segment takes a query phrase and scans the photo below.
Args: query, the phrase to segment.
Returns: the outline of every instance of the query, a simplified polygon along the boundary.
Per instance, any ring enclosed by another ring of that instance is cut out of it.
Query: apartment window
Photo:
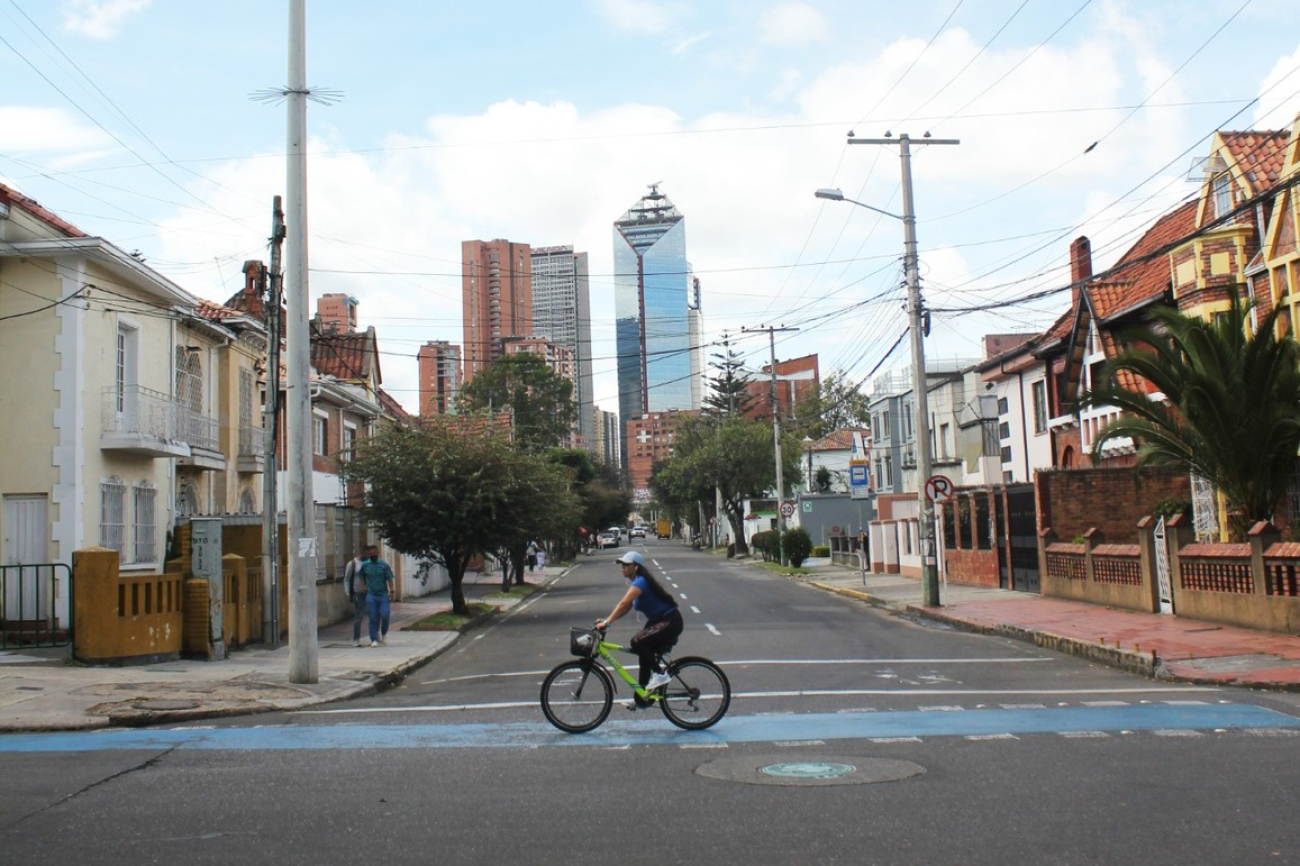
[[[341,460],[350,460],[354,454],[357,440],[357,431],[355,427],[350,425],[345,425],[343,432],[343,441],[342,445],[343,449],[341,456]]]
[[[1009,400],[1005,397],[1000,397],[998,400],[998,415],[1004,415],[1009,413]]]
[[[1009,422],[1004,421],[999,423],[998,428],[998,435],[999,439],[1010,439],[1011,433]]]
[[[134,326],[124,322],[119,322],[116,339],[114,380],[115,384],[116,410],[119,414],[128,412],[128,400],[134,406],[135,395],[127,396],[137,384],[137,365],[138,331]]]
[[[1004,464],[1008,464],[1012,462],[1012,450],[1010,446],[1003,446],[1001,449],[1001,462]]]
[[[1041,434],[1047,430],[1048,415],[1047,406],[1046,380],[1038,380],[1032,384],[1032,395],[1034,418],[1034,431]]]
[[[133,490],[133,551],[134,555],[133,564],[157,563],[156,496],[157,490],[149,483],[136,484]]]
[[[253,424],[253,394],[255,385],[253,371],[243,367],[240,371],[239,386],[239,421],[241,429],[251,428]]]
[[[111,478],[100,483],[100,534],[99,543],[101,547],[117,550],[120,556],[125,552],[125,508],[126,486],[120,479]]]
[[[1221,172],[1212,179],[1212,193],[1214,204],[1214,215],[1216,219],[1225,217],[1232,211],[1232,199],[1231,180],[1228,172]]]
[[[949,455],[950,449],[950,445],[951,433],[949,424],[941,424],[939,430],[939,456],[945,458]]]
[[[313,417],[313,453],[317,455],[324,456],[328,456],[328,422],[326,417],[317,415]]]

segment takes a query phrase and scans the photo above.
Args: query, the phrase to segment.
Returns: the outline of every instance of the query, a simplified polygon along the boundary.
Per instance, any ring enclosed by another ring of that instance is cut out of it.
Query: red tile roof
[[[40,219],[48,225],[62,232],[69,237],[89,237],[86,233],[59,217],[31,198],[3,184],[0,184],[0,202],[10,207],[17,207]]]
[[[1105,319],[1160,297],[1169,287],[1171,276],[1168,254],[1174,245],[1186,238],[1194,229],[1199,200],[1191,200],[1157,220],[1112,268],[1100,274],[1085,287],[1098,319]]]
[[[323,374],[330,375],[343,380],[368,380],[372,377],[377,384],[381,380],[375,337],[373,328],[360,332],[323,333],[317,330],[317,324],[313,322],[310,342],[312,367]]]
[[[1290,134],[1289,130],[1271,131],[1259,130],[1236,132],[1223,130],[1217,134],[1239,169],[1251,196],[1257,195],[1275,185],[1280,178],[1286,159],[1286,148]]]
[[[394,398],[381,388],[377,390],[378,401],[385,414],[404,425],[412,423],[414,417],[407,412]]]

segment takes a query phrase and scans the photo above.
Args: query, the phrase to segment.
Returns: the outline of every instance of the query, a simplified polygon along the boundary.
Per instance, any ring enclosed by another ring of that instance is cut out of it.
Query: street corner
[[[310,690],[287,685],[253,681],[229,681],[217,683],[115,683],[86,686],[73,693],[84,698],[104,697],[103,701],[88,706],[85,710],[86,715],[105,719],[112,726],[141,726],[161,723],[257,713],[305,705],[326,699]]]

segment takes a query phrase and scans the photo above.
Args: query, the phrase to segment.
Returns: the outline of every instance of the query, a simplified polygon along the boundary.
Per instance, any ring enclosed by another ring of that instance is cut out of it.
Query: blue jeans
[[[367,596],[367,613],[369,621],[369,637],[372,642],[377,642],[380,636],[384,636],[388,633],[390,620],[390,597],[386,594],[378,595],[370,592]]]
[[[363,592],[359,592],[352,595],[352,599],[354,606],[354,611],[353,628],[352,633],[354,642],[359,641],[361,632],[361,622],[367,611],[367,593]]]

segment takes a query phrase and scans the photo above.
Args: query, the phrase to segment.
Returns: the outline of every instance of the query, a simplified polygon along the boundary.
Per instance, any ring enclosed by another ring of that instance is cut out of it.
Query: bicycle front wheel
[[[675,661],[668,668],[673,680],[664,687],[660,703],[665,716],[676,726],[689,730],[703,730],[717,723],[727,712],[731,697],[729,681],[721,669],[711,661],[697,657],[687,657]]]
[[[573,661],[557,666],[547,675],[542,685],[540,697],[542,710],[548,721],[558,728],[569,733],[583,733],[594,729],[604,722],[610,713],[613,701],[614,686],[609,674],[597,663],[586,661]]]

